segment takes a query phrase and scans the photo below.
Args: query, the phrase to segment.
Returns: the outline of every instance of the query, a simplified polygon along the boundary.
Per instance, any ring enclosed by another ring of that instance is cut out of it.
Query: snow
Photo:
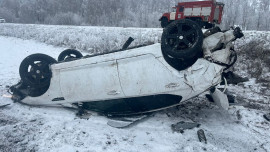
[[[111,27],[104,27],[82,26],[71,26],[49,25],[21,24],[11,24],[7,23],[5,24],[0,24],[0,35],[9,36],[25,39],[30,40],[28,39],[34,40],[48,44],[56,46],[60,46],[72,48],[75,48],[79,50],[87,51],[92,53],[108,51],[119,49],[121,49],[123,44],[127,41],[129,37],[133,37],[135,39],[131,46],[146,44],[154,42],[158,42],[161,36],[162,32],[162,28],[133,28]]]
[[[108,118],[93,112],[88,119],[81,119],[75,116],[76,110],[59,107],[35,107],[12,102],[10,98],[5,98],[8,94],[6,90],[8,86],[12,85],[19,81],[19,77],[18,68],[22,60],[28,55],[35,53],[43,53],[51,56],[55,58],[66,48],[52,46],[32,40],[24,40],[15,38],[0,36],[0,48],[1,52],[0,69],[0,105],[11,103],[5,108],[0,109],[0,151],[38,151],[42,152],[55,151],[69,151],[96,152],[103,151],[112,152],[119,151],[123,152],[160,151],[173,152],[178,151],[191,152],[204,151],[219,152],[228,151],[233,152],[266,151],[270,151],[270,123],[263,118],[263,114],[270,112],[262,109],[255,109],[250,106],[245,107],[239,106],[230,107],[229,111],[222,111],[215,105],[207,101],[204,96],[200,96],[184,103],[177,107],[155,113],[148,118],[135,125],[125,129],[119,129],[113,128],[107,125]],[[256,86],[256,81],[252,79],[250,81],[238,86],[229,86],[229,91],[233,92],[239,102],[245,101],[242,97],[248,98],[252,97],[253,100],[262,100],[264,104],[269,106],[269,98],[264,98],[260,95],[249,90],[246,86]],[[186,130],[183,134],[171,131],[171,125],[181,121],[195,121],[201,124],[200,128],[195,128],[190,130]],[[200,143],[197,136],[197,131],[202,128],[205,132],[208,144]]]

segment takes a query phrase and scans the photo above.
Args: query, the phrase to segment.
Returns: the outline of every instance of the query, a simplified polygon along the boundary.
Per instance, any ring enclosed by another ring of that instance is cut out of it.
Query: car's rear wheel
[[[163,56],[166,62],[170,65],[175,69],[180,71],[185,69],[189,67],[195,63],[198,59],[198,56],[196,56],[192,58],[184,59],[180,59],[174,58],[168,55],[163,53]]]
[[[62,51],[58,57],[58,61],[60,62],[61,61],[69,61],[83,57],[83,56],[79,51],[72,49],[66,49],[68,50],[64,50],[63,53]]]
[[[161,47],[163,55],[166,61],[172,66],[178,70],[182,70],[193,64],[198,58],[202,53],[203,35],[202,31],[199,25],[195,22],[187,19],[185,19],[181,20],[175,21],[166,27],[163,32],[161,40]],[[179,66],[180,63],[183,66]]]
[[[52,76],[51,71],[49,66],[52,64],[57,62],[55,59],[47,55],[43,54],[34,54],[27,57],[22,61],[19,69],[19,73],[22,80],[25,85],[35,88],[42,88],[48,86],[49,86],[50,82]]]
[[[162,50],[164,53],[176,58],[180,59],[191,58],[195,56],[200,52],[202,51],[203,35],[201,28],[198,26],[196,22],[186,19],[182,19],[184,20],[179,20],[172,23],[165,28],[163,33],[162,35],[161,44]]]

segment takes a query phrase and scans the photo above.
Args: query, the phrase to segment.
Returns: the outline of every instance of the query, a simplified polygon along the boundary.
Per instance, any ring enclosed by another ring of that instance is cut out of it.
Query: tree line
[[[80,25],[103,26],[137,27],[160,27],[159,19],[163,13],[170,11],[172,6],[176,5],[178,2],[182,2],[183,0],[0,0],[0,17],[5,18],[7,22],[18,23],[46,24],[69,25]],[[270,30],[270,18],[268,14],[270,13],[269,6],[270,0],[216,0],[225,3],[225,8],[221,27],[228,27],[234,25],[238,25],[247,30]],[[191,0],[184,0],[187,1],[193,1]]]

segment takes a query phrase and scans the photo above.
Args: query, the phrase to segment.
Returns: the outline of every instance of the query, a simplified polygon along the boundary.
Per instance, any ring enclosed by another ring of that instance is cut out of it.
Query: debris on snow
[[[266,114],[264,114],[263,117],[268,121],[270,121],[270,113]]]
[[[110,119],[107,123],[109,126],[116,128],[125,128],[135,124],[136,123],[137,123],[145,118],[146,118],[150,115],[138,115],[140,116],[136,116],[122,117],[114,117]]]
[[[0,108],[5,108],[5,107],[10,105],[11,104],[6,104],[4,105],[0,105]]]
[[[205,135],[204,130],[201,129],[197,131],[197,134],[200,142],[207,144],[207,140]]]
[[[194,127],[199,127],[200,125],[200,124],[193,122],[186,122],[182,121],[175,124],[172,124],[171,127],[173,131],[173,132],[184,133],[184,130],[191,129],[196,128]]]

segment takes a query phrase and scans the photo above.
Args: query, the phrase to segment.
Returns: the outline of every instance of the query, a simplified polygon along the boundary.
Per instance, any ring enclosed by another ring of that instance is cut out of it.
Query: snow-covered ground
[[[16,83],[19,79],[18,68],[21,61],[28,55],[35,53],[44,53],[56,58],[61,51],[65,48],[51,46],[31,40],[24,40],[16,38],[6,37],[0,36],[0,50],[1,54],[0,67],[0,105],[10,103],[11,105],[5,108],[0,108],[0,151],[8,152],[17,151],[69,151],[73,152],[78,151],[82,152],[109,151],[113,152],[118,151],[124,152],[159,151],[174,152],[178,151],[191,152],[203,151],[216,152],[228,151],[233,152],[245,152],[254,151],[265,152],[270,151],[270,123],[265,120],[262,115],[270,111],[266,111],[239,106],[230,108],[228,112],[221,111],[216,106],[209,102],[202,96],[186,102],[178,107],[155,113],[154,115],[131,127],[124,129],[116,129],[107,125],[108,118],[94,113],[87,119],[81,119],[75,116],[76,111],[69,109],[54,107],[32,107],[12,102],[11,99],[4,97],[9,94],[6,91],[9,86]],[[194,121],[200,123],[201,127],[190,130],[186,130],[183,134],[171,131],[171,125],[181,121]],[[250,92],[252,94],[244,95],[249,91],[244,88],[255,83],[252,81],[245,83],[232,91],[239,96],[238,100],[251,97],[255,100],[261,97],[261,95]],[[200,143],[197,136],[197,130],[202,129],[205,131],[208,142],[207,144]],[[264,97],[261,100],[269,101],[268,95]],[[233,89],[234,85],[229,87]]]
[[[5,36],[17,37],[18,38],[30,40],[35,40],[43,43],[50,44],[56,46],[75,48],[81,51],[86,51],[90,53],[103,52],[109,51],[117,49],[120,49],[125,42],[129,37],[133,37],[135,39],[131,46],[138,45],[146,44],[155,42],[155,43],[159,41],[162,33],[162,28],[134,28],[112,27],[104,27],[82,26],[71,26],[49,25],[25,24],[12,24],[6,23],[4,24],[0,24],[0,35]]]

